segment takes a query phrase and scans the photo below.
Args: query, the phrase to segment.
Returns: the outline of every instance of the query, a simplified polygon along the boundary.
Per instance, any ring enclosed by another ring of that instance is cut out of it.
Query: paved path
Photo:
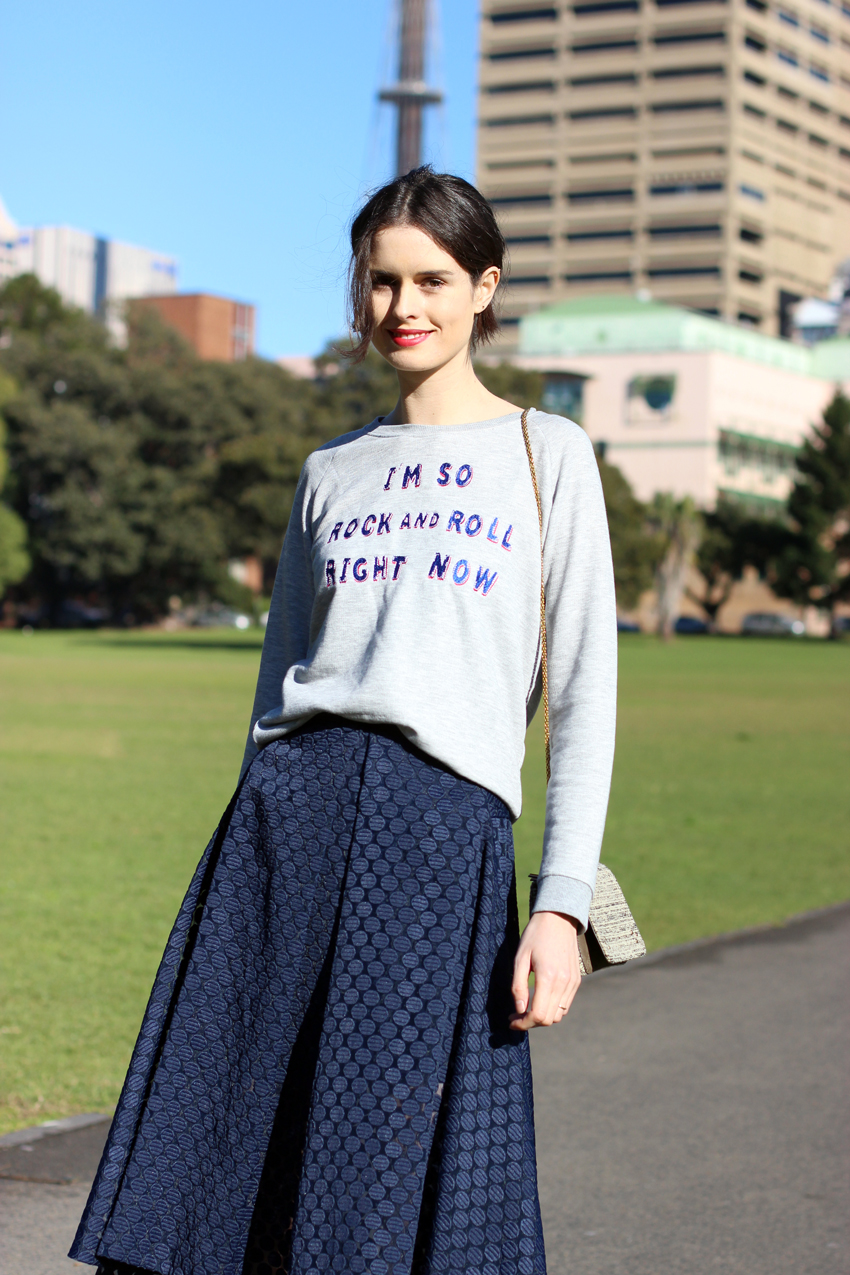
[[[652,957],[645,962],[588,979],[563,1026],[533,1035],[541,1195],[550,1275],[850,1275],[850,1252],[844,1227],[850,1213],[847,1182],[850,949],[850,904],[774,930],[734,937]],[[31,1142],[32,1151],[0,1146],[0,1272],[4,1275],[61,1275],[88,1270],[63,1257],[80,1215],[106,1126],[101,1124]],[[23,1176],[49,1178],[40,1182],[12,1180]]]

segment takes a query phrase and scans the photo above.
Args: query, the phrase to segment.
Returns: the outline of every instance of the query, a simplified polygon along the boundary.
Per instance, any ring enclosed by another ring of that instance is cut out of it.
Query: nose
[[[413,318],[419,313],[420,305],[420,295],[415,283],[412,279],[402,279],[398,284],[394,295],[392,311],[394,319],[403,320]]]

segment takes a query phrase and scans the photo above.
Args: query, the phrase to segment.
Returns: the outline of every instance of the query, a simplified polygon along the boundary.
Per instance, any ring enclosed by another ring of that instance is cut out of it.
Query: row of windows
[[[817,133],[800,127],[797,123],[775,115],[774,120],[776,128],[787,138],[794,138],[807,139],[809,144],[822,152],[826,152],[831,149],[831,144],[828,139]],[[742,108],[745,114],[764,123],[769,119],[766,111],[750,102],[744,102]],[[839,145],[834,148],[841,159],[850,159],[850,149],[844,146]],[[839,121],[847,126],[850,122],[845,116],[839,116]]]
[[[797,12],[787,4],[779,3],[773,6],[778,19],[787,25],[796,28],[805,27],[805,21],[801,21]],[[762,15],[768,13],[771,6],[764,0],[746,0],[747,7]],[[850,0],[839,0],[834,7],[844,17],[850,19]],[[818,23],[811,21],[810,26],[810,32],[814,38],[821,39],[828,34]],[[832,0],[820,0],[828,8],[833,7]]]
[[[655,80],[662,80],[706,77],[725,78],[726,68],[720,64],[711,64],[659,69],[645,73],[647,78]],[[640,73],[628,72],[627,73],[572,77],[563,81],[566,85],[575,88],[613,87],[618,85],[631,86],[637,85],[641,78]],[[537,80],[510,82],[488,86],[485,91],[490,95],[533,92],[555,92],[560,83],[553,80]]]
[[[571,88],[594,88],[638,85],[641,77],[638,72],[627,72],[620,74],[571,77],[563,82]],[[648,78],[658,80],[682,79],[696,77],[725,77],[725,67],[719,64],[669,68],[648,72]],[[484,91],[489,95],[497,96],[525,92],[554,92],[560,83],[552,80],[516,81],[486,87]],[[767,78],[749,69],[745,69],[742,76],[745,82],[759,88],[769,86]],[[817,101],[809,99],[809,108],[823,118],[831,115],[830,108]],[[784,98],[790,101],[799,101],[800,95],[782,85],[776,85],[776,91]],[[850,117],[839,115],[839,121],[850,128]]]
[[[621,12],[639,12],[641,8],[640,0],[578,0],[578,2],[565,7],[564,12],[571,12],[578,17],[596,14],[605,14]],[[489,15],[492,24],[499,27],[527,22],[556,21],[560,12],[553,8],[532,8],[496,11]],[[658,9],[667,9],[707,3],[725,4],[727,0],[653,0]]]
[[[661,32],[650,38],[649,43],[662,48],[684,45],[703,45],[707,43],[726,43],[726,32],[722,29],[679,32]],[[579,55],[608,52],[631,52],[639,50],[640,42],[636,37],[629,35],[570,44],[567,48],[570,53]],[[488,60],[495,63],[554,59],[559,51],[554,45],[496,50],[487,55]]]
[[[700,98],[683,100],[667,101],[650,104],[648,108],[650,113],[656,115],[689,112],[705,112],[722,113],[727,105],[722,98]],[[575,122],[609,119],[637,119],[641,108],[629,105],[591,108],[566,112],[563,117]],[[554,126],[558,117],[552,113],[537,113],[533,114],[494,117],[483,120],[481,124],[492,129],[525,126]]]
[[[722,192],[725,188],[724,182],[718,179],[702,180],[692,180],[685,178],[679,181],[664,181],[650,182],[646,188],[651,197],[684,196]],[[635,199],[635,188],[631,186],[610,187],[606,186],[592,189],[567,191],[564,196],[569,204],[584,205],[592,203],[631,202]],[[552,207],[556,197],[550,192],[510,194],[493,196],[489,200],[496,207]]]
[[[496,26],[514,25],[526,22],[555,21],[560,14],[556,7],[540,7],[499,10],[489,14],[491,23]],[[636,12],[640,10],[640,0],[578,0],[578,2],[564,7],[563,13],[569,11],[580,17],[586,14],[619,12],[623,11]],[[694,4],[717,3],[725,4],[727,0],[654,0],[657,8],[666,9]],[[775,7],[778,19],[796,27],[800,26],[799,17],[792,7],[779,3]],[[748,6],[760,13],[766,13],[770,7],[766,0],[746,0]],[[834,7],[846,18],[850,18],[850,0],[837,0]],[[822,38],[820,33],[825,29],[812,22],[812,34],[817,38]],[[832,0],[821,0],[826,7],[832,7]]]
[[[777,59],[785,66],[797,69],[803,69],[805,64],[796,51],[778,45],[774,51]],[[768,45],[761,37],[751,33],[747,33],[744,41],[745,47],[752,51],[765,55],[768,51]],[[809,61],[808,68],[810,75],[822,82],[830,83],[830,73],[827,67],[814,61]]]
[[[694,224],[687,223],[652,226],[647,227],[645,232],[652,239],[662,242],[668,242],[675,239],[716,238],[722,234],[722,225],[718,222]],[[561,237],[572,243],[607,241],[634,241],[636,229],[630,226],[610,228],[593,227],[565,232]],[[506,241],[509,246],[551,246],[556,238],[550,233],[532,232],[508,236]],[[741,236],[746,242],[761,241],[762,233],[742,227]]]
[[[629,282],[633,280],[635,273],[632,269],[613,266],[607,269],[592,268],[570,271],[558,276],[547,274],[536,274],[510,275],[509,282],[510,287],[549,287],[559,278],[569,283],[614,282]],[[652,279],[697,278],[719,280],[722,276],[722,270],[719,264],[663,265],[651,266],[642,273]],[[743,282],[743,271],[738,271],[738,276]]]

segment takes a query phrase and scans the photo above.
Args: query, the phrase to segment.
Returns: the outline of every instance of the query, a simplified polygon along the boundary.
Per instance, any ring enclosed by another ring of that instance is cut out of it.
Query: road
[[[643,962],[589,978],[563,1025],[533,1034],[540,1187],[550,1275],[850,1275],[848,1167],[848,1061],[850,1057],[850,903],[773,929],[734,936],[654,955]],[[34,1141],[31,1151],[0,1145],[0,1272],[4,1275],[64,1275],[86,1269],[64,1257],[82,1208],[107,1126],[101,1123]]]

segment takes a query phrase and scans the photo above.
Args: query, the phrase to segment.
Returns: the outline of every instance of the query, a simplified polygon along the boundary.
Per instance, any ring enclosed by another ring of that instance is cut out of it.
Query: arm
[[[290,666],[307,654],[310,638],[310,624],[315,590],[312,571],[309,518],[310,496],[305,465],[300,477],[275,579],[247,742],[240,775],[244,774],[258,750],[253,734],[257,720],[281,708],[283,679]]]
[[[588,436],[578,433],[557,474],[552,474],[551,507],[545,530],[544,566],[546,581],[552,776],[549,784],[542,864],[534,913],[522,937],[516,960],[513,990],[517,1011],[511,1023],[517,1029],[560,1021],[580,983],[575,935],[585,928],[594,885],[608,801],[615,733],[617,636],[613,575],[606,513],[595,459]],[[531,970],[535,973],[535,996],[529,1006],[528,979]]]

